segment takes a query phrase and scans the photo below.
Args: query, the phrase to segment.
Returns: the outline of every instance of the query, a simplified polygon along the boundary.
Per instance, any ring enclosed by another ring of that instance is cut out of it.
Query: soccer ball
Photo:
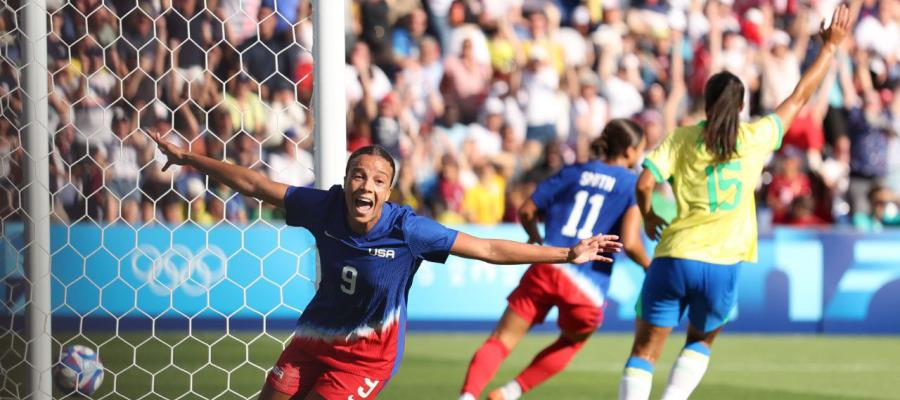
[[[92,396],[101,385],[104,375],[104,368],[97,354],[93,349],[80,345],[71,345],[62,349],[59,362],[54,368],[54,375],[55,381],[60,390],[66,393],[76,392],[85,396]]]

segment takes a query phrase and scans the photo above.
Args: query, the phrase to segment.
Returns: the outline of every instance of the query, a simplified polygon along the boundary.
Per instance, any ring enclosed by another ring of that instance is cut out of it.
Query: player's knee
[[[561,337],[567,341],[579,347],[581,347],[593,333],[594,331],[593,329],[585,332],[579,332],[564,330],[561,333]]]
[[[508,352],[515,348],[521,338],[521,335],[517,335],[513,333],[503,330],[496,330],[490,336],[489,340],[494,340],[500,342]]]

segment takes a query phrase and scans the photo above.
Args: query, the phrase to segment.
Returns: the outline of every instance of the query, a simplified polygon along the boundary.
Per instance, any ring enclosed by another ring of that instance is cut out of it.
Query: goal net
[[[23,10],[28,0],[13,0],[0,5],[0,259],[0,398],[75,398],[58,390],[39,396],[31,392],[28,378],[35,368],[26,356],[30,344],[25,314],[32,300],[26,254],[35,245],[27,223],[50,218],[50,246],[43,250],[51,258],[51,364],[57,361],[60,348],[77,343],[97,350],[105,368],[105,379],[93,399],[222,399],[255,397],[288,337],[294,321],[313,294],[316,262],[312,236],[303,230],[285,229],[281,211],[239,194],[190,168],[176,166],[162,172],[165,160],[148,136],[156,134],[206,156],[255,169],[275,180],[297,186],[313,185],[312,96],[312,8],[309,1],[231,0],[97,0],[46,0],[47,83],[48,119],[40,131],[49,138],[48,154],[30,154],[23,145],[28,123],[22,114],[29,97],[23,72],[30,62],[23,55],[34,40],[23,31]],[[24,194],[29,186],[23,165],[44,158],[49,162],[50,215],[29,214]]]

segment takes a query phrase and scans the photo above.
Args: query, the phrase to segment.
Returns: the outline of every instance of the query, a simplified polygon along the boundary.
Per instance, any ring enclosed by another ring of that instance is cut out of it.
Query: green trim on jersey
[[[770,114],[770,116],[774,121],[778,127],[778,137],[776,145],[774,150],[778,150],[781,148],[783,139],[785,133],[782,121],[778,115],[774,113]]]
[[[656,165],[649,159],[645,159],[642,164],[646,169],[650,170],[654,177],[657,183],[662,183],[664,180]]]

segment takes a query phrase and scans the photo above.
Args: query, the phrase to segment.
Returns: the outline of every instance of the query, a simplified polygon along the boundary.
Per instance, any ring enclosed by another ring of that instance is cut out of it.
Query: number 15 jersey
[[[744,261],[755,262],[757,258],[757,227],[754,191],[759,182],[762,169],[770,154],[780,147],[784,131],[780,118],[774,113],[753,123],[740,123],[737,143],[737,154],[726,163],[714,164],[712,155],[706,151],[702,136],[705,123],[678,128],[646,157],[643,166],[652,172],[658,183],[667,180],[671,183],[677,203],[677,216],[665,230],[655,252],[655,257],[672,257],[725,265],[729,265]]]

